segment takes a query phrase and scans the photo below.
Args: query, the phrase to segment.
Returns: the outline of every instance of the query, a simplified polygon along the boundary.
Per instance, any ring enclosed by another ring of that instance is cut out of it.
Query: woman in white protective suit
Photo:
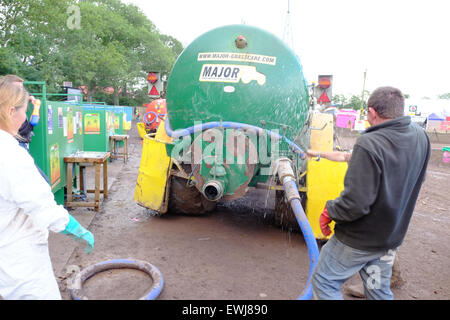
[[[16,138],[18,130],[26,118],[26,112],[29,95],[22,85],[8,81],[6,77],[0,77],[0,295],[2,299],[62,299],[54,274],[48,248],[48,231],[64,233],[88,242],[88,248],[92,251],[94,243],[94,237],[89,231],[85,229],[70,215],[64,207],[56,204],[51,188],[35,167],[34,161],[24,148],[20,147]]]

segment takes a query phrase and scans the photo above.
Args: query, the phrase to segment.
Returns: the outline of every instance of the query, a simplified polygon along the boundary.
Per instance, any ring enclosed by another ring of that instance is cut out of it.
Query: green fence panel
[[[76,152],[83,150],[84,144],[82,130],[82,109],[80,105],[70,104],[70,103],[42,100],[39,123],[34,128],[34,135],[29,146],[30,153],[35,160],[36,164],[40,167],[47,176],[50,182],[53,193],[58,204],[64,204],[64,188],[67,182],[64,161],[64,157]],[[32,107],[29,110],[31,114]]]
[[[85,151],[108,152],[110,151],[109,137],[115,133],[114,126],[114,112],[105,106],[83,105],[83,127],[84,149]]]

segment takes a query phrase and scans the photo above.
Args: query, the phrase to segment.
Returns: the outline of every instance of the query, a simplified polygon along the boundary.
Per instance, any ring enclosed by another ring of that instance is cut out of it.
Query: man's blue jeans
[[[320,255],[312,277],[312,286],[315,299],[320,299],[339,300],[343,299],[341,288],[345,281],[358,272],[362,278],[366,299],[393,300],[393,294],[390,289],[390,281],[396,250],[385,250],[376,252],[368,251],[364,251],[352,248],[342,243],[333,235],[321,249]]]

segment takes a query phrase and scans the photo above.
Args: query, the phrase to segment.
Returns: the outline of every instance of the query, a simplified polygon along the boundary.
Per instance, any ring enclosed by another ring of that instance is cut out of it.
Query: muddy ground
[[[63,299],[71,299],[69,288],[74,273],[91,265],[105,260],[127,258],[147,261],[156,266],[164,276],[164,288],[158,299],[163,300],[197,299],[202,300],[241,299],[245,300],[274,299],[296,299],[301,292],[307,280],[309,263],[307,249],[301,234],[289,232],[273,226],[274,195],[264,190],[251,190],[246,197],[227,205],[221,205],[211,214],[200,217],[169,215],[157,217],[150,211],[138,206],[133,200],[142,147],[134,122],[129,143],[130,158],[127,164],[118,159],[111,163],[108,170],[109,197],[105,199],[99,212],[86,208],[70,210],[71,214],[95,235],[95,248],[92,254],[86,255],[83,245],[62,234],[51,234],[49,238],[51,257]],[[442,143],[433,143],[435,149],[407,236],[399,251],[401,272],[406,283],[400,289],[394,289],[395,299],[450,299],[450,164],[442,163]],[[90,299],[138,299],[148,290],[152,282],[142,271],[127,269],[101,272],[84,283],[86,293]],[[360,283],[359,277],[355,275],[344,286]],[[351,148],[352,139],[343,137],[343,144]],[[355,299],[346,294],[344,299]]]

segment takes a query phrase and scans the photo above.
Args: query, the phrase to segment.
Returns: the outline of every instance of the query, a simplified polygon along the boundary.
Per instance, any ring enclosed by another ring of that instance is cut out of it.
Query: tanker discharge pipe
[[[291,206],[302,232],[307,245],[310,262],[308,279],[305,287],[300,295],[297,299],[300,300],[308,300],[313,297],[311,281],[312,275],[314,268],[317,263],[319,255],[319,251],[315,237],[301,204],[301,200],[295,180],[295,176],[292,167],[290,158],[281,158],[277,160],[277,173],[281,182],[283,185],[286,197]]]
[[[214,181],[210,181],[205,184],[202,190],[203,195],[210,201],[218,201],[223,195],[223,189],[222,184],[218,181],[212,180]]]

